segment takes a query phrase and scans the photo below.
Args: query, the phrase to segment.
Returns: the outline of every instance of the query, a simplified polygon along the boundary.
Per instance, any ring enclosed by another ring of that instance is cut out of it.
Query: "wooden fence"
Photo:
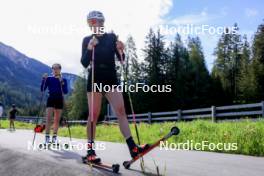
[[[138,122],[145,122],[150,123],[154,122],[173,121],[185,120],[202,119],[212,119],[213,123],[219,120],[241,117],[246,116],[264,117],[264,101],[259,103],[249,104],[234,105],[226,106],[213,106],[206,108],[183,110],[180,109],[175,111],[165,112],[151,112],[139,114],[135,114],[136,120]],[[18,116],[16,120],[31,123],[35,123],[38,118],[30,116]],[[108,112],[105,117],[105,121],[112,122],[116,122],[118,118],[114,115],[110,115],[111,108],[108,105]],[[88,122],[85,120],[71,120],[69,122],[71,123],[84,124]],[[128,114],[128,119],[130,122],[133,121],[131,113],[129,116]],[[41,116],[40,119],[44,119]]]
[[[151,112],[140,114],[135,114],[136,120],[136,121],[141,122],[146,122],[150,123],[155,122],[185,120],[211,118],[214,123],[218,120],[223,119],[227,119],[235,117],[252,116],[260,116],[264,117],[264,101],[263,101],[259,103],[249,104],[234,105],[226,106],[218,106],[220,107],[213,106],[206,108],[183,110],[180,109],[176,111],[164,112],[159,112],[151,113]],[[105,117],[106,121],[117,121],[117,117],[114,115],[110,115],[109,114]],[[133,116],[132,115],[128,115],[128,121],[132,121]]]

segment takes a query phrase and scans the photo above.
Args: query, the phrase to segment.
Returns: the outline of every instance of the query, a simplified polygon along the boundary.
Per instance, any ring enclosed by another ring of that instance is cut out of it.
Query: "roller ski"
[[[151,145],[146,145],[142,147],[138,147],[140,148],[133,150],[135,151],[130,151],[132,158],[132,159],[128,161],[124,161],[123,164],[123,166],[127,169],[129,169],[131,165],[132,164],[145,155],[160,144],[160,142],[165,141],[170,138],[170,137],[174,135],[178,135],[180,131],[177,127],[173,127],[173,129],[172,127],[170,133],[167,134],[167,135],[160,139],[158,141]]]
[[[68,149],[69,148],[69,144],[65,143],[61,144],[57,139],[57,136],[53,136],[52,139],[51,144],[54,149],[60,149],[58,148]]]
[[[88,161],[86,156],[81,158],[83,159],[82,160],[84,164],[87,164],[92,166],[93,167],[97,168],[102,169],[113,172],[114,173],[118,173],[119,171],[119,166],[120,168],[119,164],[111,164],[113,165],[103,163],[100,161],[99,163],[98,161],[94,162]]]
[[[91,166],[96,168],[101,169],[108,171],[110,171],[114,173],[118,173],[119,171],[119,166],[120,168],[119,164],[112,164],[112,165],[110,164],[102,163],[100,158],[97,157],[94,150],[92,149],[90,149],[89,151],[88,149],[87,156],[82,157],[82,162],[85,164],[87,164]]]
[[[69,146],[69,144],[65,144],[55,143],[50,142],[48,143],[43,143],[39,145],[39,149],[41,150],[45,149],[46,150],[60,150],[61,148],[64,149],[69,149],[70,144]]]
[[[39,149],[41,150],[45,149],[44,150],[50,149],[51,145],[51,143],[43,143],[39,145]]]
[[[45,149],[50,149],[52,142],[51,144],[50,137],[49,136],[45,136],[45,140],[44,143],[43,143],[39,145],[39,149],[43,150],[43,149],[47,150]]]

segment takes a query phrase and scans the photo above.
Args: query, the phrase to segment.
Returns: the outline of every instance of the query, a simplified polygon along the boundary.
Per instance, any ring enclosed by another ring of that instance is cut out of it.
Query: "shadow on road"
[[[84,165],[81,160],[82,156],[80,154],[73,152],[65,150],[59,150],[61,151],[55,150],[51,150],[52,152],[56,154],[56,155],[51,156],[57,159],[57,160],[61,160],[62,161],[66,159],[71,159],[71,160],[75,159],[77,162],[78,163]],[[95,168],[94,167],[92,168],[91,166],[87,165],[88,168],[92,170],[97,172],[100,176],[101,173],[101,175],[112,176],[120,176],[123,174],[119,173],[117,174],[110,171],[106,169],[107,170]]]

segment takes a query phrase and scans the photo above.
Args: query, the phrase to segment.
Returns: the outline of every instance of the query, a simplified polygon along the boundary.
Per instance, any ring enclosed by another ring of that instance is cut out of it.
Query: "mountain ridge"
[[[7,45],[0,41],[0,102],[2,102],[8,106],[13,103],[19,104],[23,107],[23,102],[19,102],[11,97],[14,96],[25,97],[19,100],[30,101],[25,103],[29,106],[32,104],[34,105],[38,100],[40,92],[40,86],[42,75],[45,73],[51,73],[51,68],[47,65],[36,59],[29,57],[17,50],[11,46]],[[63,77],[67,79],[69,87],[71,93],[73,89],[74,83],[78,76],[70,73],[62,73]]]

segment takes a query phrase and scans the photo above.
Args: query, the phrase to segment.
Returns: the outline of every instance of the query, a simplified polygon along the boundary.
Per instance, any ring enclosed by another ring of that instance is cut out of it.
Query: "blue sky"
[[[190,0],[186,1],[180,0],[174,0],[173,5],[168,13],[164,17],[168,23],[173,20],[177,19],[176,22],[181,22],[188,21],[185,23],[192,23],[198,25],[204,24],[212,26],[232,26],[236,21],[240,29],[240,34],[247,34],[249,41],[252,41],[252,36],[256,30],[258,25],[263,22],[262,19],[264,19],[264,14],[262,9],[264,8],[264,1],[258,0],[245,1],[233,0],[214,1],[208,0]],[[198,35],[201,39],[206,59],[206,63],[209,70],[211,70],[213,62],[215,58],[212,54],[220,36],[216,34],[217,35]]]
[[[81,73],[83,68],[80,63],[81,48],[81,44],[84,37],[91,34],[86,22],[86,15],[92,10],[99,10],[104,13],[106,20],[105,25],[107,29],[116,31],[114,32],[119,35],[119,40],[126,41],[128,35],[133,35],[138,51],[139,59],[143,59],[141,50],[144,46],[144,40],[150,28],[154,28],[160,25],[176,26],[182,24],[193,24],[197,26],[206,25],[218,27],[219,26],[231,26],[237,21],[242,34],[247,34],[249,39],[256,30],[264,17],[263,11],[264,1],[260,0],[243,1],[233,0],[214,1],[208,0],[144,0],[95,0],[55,0],[25,0],[21,1],[15,0],[2,0],[0,8],[0,19],[1,23],[0,34],[0,41],[15,48],[29,56],[37,59],[46,64],[51,65],[56,62],[62,63],[63,71],[77,74]],[[211,70],[214,59],[213,52],[220,35],[204,34],[200,36],[205,55],[206,63],[209,70]],[[173,35],[165,35],[167,43],[175,36]],[[187,39],[187,35],[182,35],[183,40]]]
[[[210,23],[223,25],[228,24],[232,24],[237,21],[242,28],[253,28],[257,26],[261,22],[264,17],[263,13],[264,3],[262,0],[252,0],[248,1],[248,0],[243,1],[239,0],[224,0],[220,1],[204,0],[190,0],[186,1],[180,0],[173,0],[173,6],[169,12],[166,17],[170,18],[174,18],[180,16],[191,14],[198,14],[203,11],[206,11],[208,14],[208,16],[212,16],[213,20],[210,20]],[[215,16],[215,21],[214,19]]]

